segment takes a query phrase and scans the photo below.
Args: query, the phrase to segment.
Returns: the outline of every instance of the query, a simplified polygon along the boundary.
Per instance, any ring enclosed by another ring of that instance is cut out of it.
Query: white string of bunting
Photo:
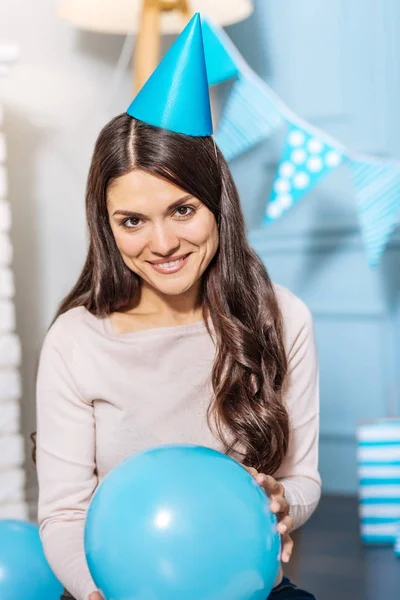
[[[301,200],[322,178],[344,163],[350,169],[354,188],[354,193],[362,236],[365,244],[368,262],[372,268],[378,265],[391,235],[395,229],[400,208],[400,161],[387,160],[354,152],[326,133],[295,114],[267,84],[249,66],[224,30],[207,19],[203,19],[204,43],[210,86],[234,77],[235,81],[215,134],[216,141],[228,161],[233,159],[267,138],[279,127],[287,125],[287,131],[279,162],[264,215],[264,221],[266,225],[280,218]]]

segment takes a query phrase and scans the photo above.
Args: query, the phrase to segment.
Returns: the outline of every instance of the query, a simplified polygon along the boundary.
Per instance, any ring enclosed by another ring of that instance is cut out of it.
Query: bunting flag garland
[[[208,83],[212,86],[235,77],[239,74],[239,70],[231,55],[226,48],[222,38],[218,35],[216,30],[206,18],[201,18],[203,43],[205,50],[205,54]]]
[[[263,80],[252,71],[222,28],[203,17],[202,21],[204,46],[209,84],[213,85],[234,77],[236,78],[215,135],[215,139],[226,159],[231,160],[270,136],[278,127],[284,124],[284,119],[281,111],[277,106],[274,94]]]
[[[219,124],[215,137],[217,143],[227,160],[231,160],[270,136],[284,121],[281,113],[265,92],[265,88],[262,82],[256,78],[249,75],[240,74],[234,85]]]
[[[395,227],[400,208],[400,164],[394,162],[379,162],[371,160],[351,160],[349,164],[354,180],[355,195],[358,207],[358,213],[362,234],[366,245],[369,264],[373,266],[378,265],[382,254]]]
[[[227,160],[232,160],[273,134],[275,130],[287,123],[289,127],[264,215],[264,223],[269,224],[280,218],[303,198],[322,178],[342,164],[349,166],[353,176],[355,197],[363,239],[365,244],[368,262],[371,267],[377,267],[396,224],[400,206],[400,162],[378,159],[372,156],[361,156],[344,147],[341,143],[293,113],[273,90],[250,68],[229,37],[221,27],[203,18],[204,44],[209,84],[213,85],[233,77],[235,81],[215,133],[215,140]]]
[[[344,158],[342,152],[327,141],[323,141],[320,136],[316,136],[305,129],[297,126],[291,125],[289,129],[276,176],[273,184],[272,191],[267,207],[264,220],[268,223],[280,217],[314,187],[317,182],[340,164]]]

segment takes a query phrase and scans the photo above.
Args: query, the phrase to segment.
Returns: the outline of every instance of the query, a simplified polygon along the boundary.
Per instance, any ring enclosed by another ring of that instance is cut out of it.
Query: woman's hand
[[[99,592],[95,591],[97,592],[92,592],[89,596],[89,600],[104,600],[103,596]]]
[[[246,469],[266,491],[270,499],[270,506],[271,512],[275,513],[278,519],[277,529],[282,536],[282,554],[281,558],[283,562],[289,562],[293,549],[293,541],[289,534],[294,522],[289,514],[290,506],[284,495],[284,486],[271,476],[260,473],[254,468],[245,466]]]

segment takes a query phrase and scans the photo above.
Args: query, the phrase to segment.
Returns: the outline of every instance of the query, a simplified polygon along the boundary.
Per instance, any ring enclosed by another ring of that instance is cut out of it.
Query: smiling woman
[[[83,531],[88,506],[100,481],[119,461],[144,448],[167,443],[191,443],[221,450],[247,467],[270,497],[271,510],[278,515],[278,530],[282,535],[282,561],[289,561],[292,550],[290,531],[306,522],[319,502],[321,481],[318,471],[318,369],[312,320],[309,309],[289,291],[272,283],[264,264],[249,245],[237,189],[226,161],[214,142],[199,17],[182,32],[184,44],[195,45],[195,69],[186,80],[175,63],[192,57],[187,45],[174,57],[174,72],[162,76],[163,95],[151,78],[141,93],[155,95],[156,101],[139,96],[139,103],[105,125],[96,142],[87,181],[86,200],[89,246],[85,264],[76,284],[60,305],[42,348],[37,385],[39,512],[40,531],[46,555],[57,576],[76,600],[99,600],[100,595],[88,569],[83,548]],[[280,570],[270,597],[311,598],[284,579]],[[170,88],[176,70],[187,93],[182,102]],[[163,600],[185,600],[192,595],[186,589],[177,594],[173,581]],[[218,596],[211,576],[204,599]],[[138,592],[138,600],[156,595],[147,589]],[[244,600],[239,590],[234,600]]]
[[[218,230],[213,212],[202,202],[192,194],[184,194],[182,189],[164,178],[142,170],[140,167],[120,177],[110,186],[107,197],[107,205],[111,228],[118,248],[125,263],[131,270],[141,277],[141,297],[136,309],[141,313],[141,306],[149,305],[154,298],[155,290],[170,295],[182,294],[191,289],[191,298],[199,295],[199,281],[205,269],[217,251],[218,243]],[[174,275],[180,273],[175,277],[158,277],[158,275]]]

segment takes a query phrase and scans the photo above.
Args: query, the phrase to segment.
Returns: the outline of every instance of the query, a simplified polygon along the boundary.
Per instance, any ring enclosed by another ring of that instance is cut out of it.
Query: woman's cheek
[[[119,249],[121,253],[127,256],[132,257],[136,257],[140,253],[140,249],[143,244],[141,244],[139,239],[134,239],[134,235],[124,234],[121,235],[116,238],[116,242]]]

